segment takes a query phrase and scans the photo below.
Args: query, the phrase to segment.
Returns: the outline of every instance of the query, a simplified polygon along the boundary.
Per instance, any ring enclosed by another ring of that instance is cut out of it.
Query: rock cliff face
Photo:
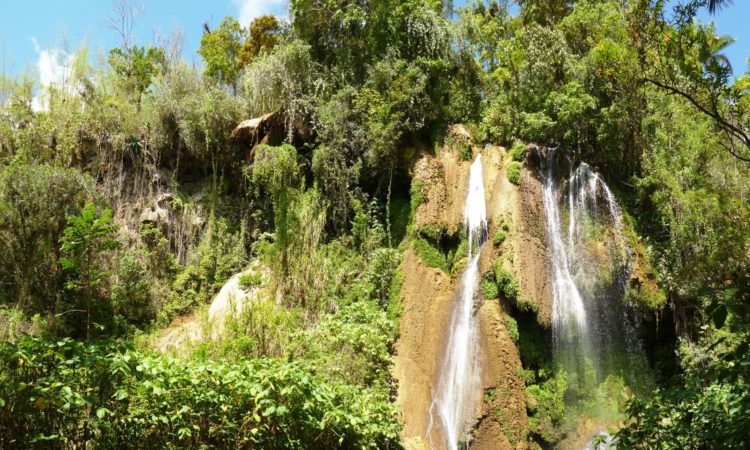
[[[399,383],[398,398],[404,426],[402,436],[407,449],[435,448],[426,434],[429,424],[429,411],[445,348],[453,303],[458,295],[462,264],[450,274],[429,266],[410,248],[406,251],[401,268],[404,278],[401,296],[404,308],[400,324],[400,338],[396,345],[395,375]],[[532,161],[524,166],[520,188],[511,183],[505,175],[505,166],[510,159],[502,147],[490,146],[483,149],[471,147],[472,156],[482,153],[490,241],[498,230],[506,229],[506,240],[497,247],[490,242],[485,246],[480,261],[480,275],[492,270],[496,261],[515,273],[519,281],[522,297],[537,303],[539,323],[548,324],[550,319],[550,290],[547,275],[543,207],[541,203],[541,183]],[[483,391],[470,446],[477,449],[509,449],[526,447],[527,424],[525,386],[519,375],[522,367],[518,350],[506,326],[507,310],[504,299],[484,299],[480,292],[474,317],[479,324],[481,378]],[[417,230],[427,227],[443,230],[449,235],[456,235],[461,229],[471,161],[461,159],[459,150],[445,146],[435,155],[423,155],[413,166],[413,180],[421,189],[422,201],[416,210],[413,224]]]

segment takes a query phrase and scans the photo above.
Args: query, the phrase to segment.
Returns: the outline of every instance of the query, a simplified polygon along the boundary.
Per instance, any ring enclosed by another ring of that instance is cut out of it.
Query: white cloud
[[[37,110],[46,109],[45,92],[47,88],[53,85],[61,89],[73,89],[70,85],[74,56],[58,48],[42,48],[39,44],[35,37],[31,38],[38,57],[37,67],[39,78],[40,89],[36,96],[32,99],[32,109]]]
[[[238,19],[241,25],[248,28],[253,19],[262,15],[273,14],[283,18],[286,17],[286,0],[233,0],[239,9]]]

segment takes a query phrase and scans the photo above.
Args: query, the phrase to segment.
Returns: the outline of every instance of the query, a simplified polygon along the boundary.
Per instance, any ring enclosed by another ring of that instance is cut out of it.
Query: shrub
[[[506,238],[506,234],[504,231],[498,230],[493,237],[492,241],[494,246],[500,246],[504,242]]]
[[[125,317],[131,323],[138,325],[144,325],[151,321],[155,315],[152,293],[152,287],[148,272],[143,261],[145,256],[139,252],[130,250],[122,253],[119,259],[116,282],[112,288],[112,300],[118,314]]]
[[[462,149],[460,152],[460,159],[463,161],[471,161],[473,156],[472,146],[470,144],[466,144]]]
[[[335,448],[397,448],[399,427],[396,407],[389,402],[389,390],[362,387],[325,379],[303,364],[274,359],[247,359],[231,363],[182,360],[136,350],[127,344],[108,342],[84,343],[68,339],[49,341],[36,337],[27,337],[16,343],[0,343],[0,431],[0,448],[81,448],[88,445],[97,448],[265,448],[274,449]]]
[[[515,185],[520,187],[521,181],[521,177],[520,173],[521,169],[521,162],[513,161],[508,164],[506,171],[506,175],[509,181]]]
[[[524,160],[526,152],[526,148],[524,144],[519,141],[515,141],[510,149],[509,154],[512,160],[517,162],[521,162]]]
[[[254,272],[251,272],[244,274],[240,277],[239,282],[240,287],[245,290],[250,290],[254,288],[259,287],[262,283],[262,277],[260,273]]]
[[[531,385],[526,388],[527,402],[527,408],[529,412],[529,429],[531,433],[538,436],[545,442],[549,444],[556,443],[560,436],[559,426],[565,415],[565,394],[567,387],[567,381],[563,371],[558,371],[555,377],[537,385]]]

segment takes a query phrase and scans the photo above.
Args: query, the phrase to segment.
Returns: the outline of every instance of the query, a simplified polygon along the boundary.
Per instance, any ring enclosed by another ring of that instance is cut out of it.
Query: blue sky
[[[86,43],[94,60],[98,51],[104,52],[119,44],[119,37],[105,25],[113,3],[107,0],[0,0],[0,70],[8,74],[16,74],[30,70],[36,72],[42,81],[54,80],[58,68],[54,65],[64,59],[66,54]],[[227,14],[237,17],[243,25],[249,24],[253,17],[268,13],[285,15],[287,0],[191,0],[171,1],[143,0],[144,12],[138,20],[135,31],[137,44],[149,44],[154,42],[156,36],[165,36],[178,27],[184,34],[183,56],[189,61],[200,61],[196,51],[199,45],[202,25],[205,21],[216,26]],[[746,60],[750,53],[750,1],[735,0],[733,5],[726,8],[713,17],[719,33],[733,35],[737,40],[726,52],[733,65],[737,75],[749,70]],[[462,4],[463,0],[457,0],[454,4]],[[711,19],[705,13],[703,19]]]
[[[41,72],[56,69],[50,66],[55,60],[64,59],[64,55],[87,44],[91,55],[95,59],[98,50],[105,52],[121,43],[118,35],[107,27],[107,19],[112,10],[112,0],[0,0],[0,72],[4,67],[7,74],[16,74],[24,72],[28,69]],[[157,36],[165,36],[178,27],[184,34],[183,56],[189,61],[199,61],[198,49],[204,21],[217,26],[227,14],[238,18],[243,25],[248,25],[252,18],[267,13],[286,15],[286,0],[189,0],[173,1],[141,0],[144,10],[137,21],[135,31],[136,43],[142,45],[154,43]],[[42,79],[44,74],[38,73]]]

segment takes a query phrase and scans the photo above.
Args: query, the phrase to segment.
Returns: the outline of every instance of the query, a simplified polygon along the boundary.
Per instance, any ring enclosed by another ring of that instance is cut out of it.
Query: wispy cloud
[[[246,27],[249,26],[253,19],[262,15],[273,14],[285,18],[287,2],[286,0],[233,0],[239,9],[238,19],[241,25]]]
[[[44,92],[48,87],[53,86],[64,89],[68,86],[72,71],[74,55],[70,54],[59,48],[42,48],[35,37],[31,38],[35,51],[38,56],[37,67],[39,78],[40,90],[32,101],[32,108],[36,110],[41,110],[46,108],[44,96]]]

